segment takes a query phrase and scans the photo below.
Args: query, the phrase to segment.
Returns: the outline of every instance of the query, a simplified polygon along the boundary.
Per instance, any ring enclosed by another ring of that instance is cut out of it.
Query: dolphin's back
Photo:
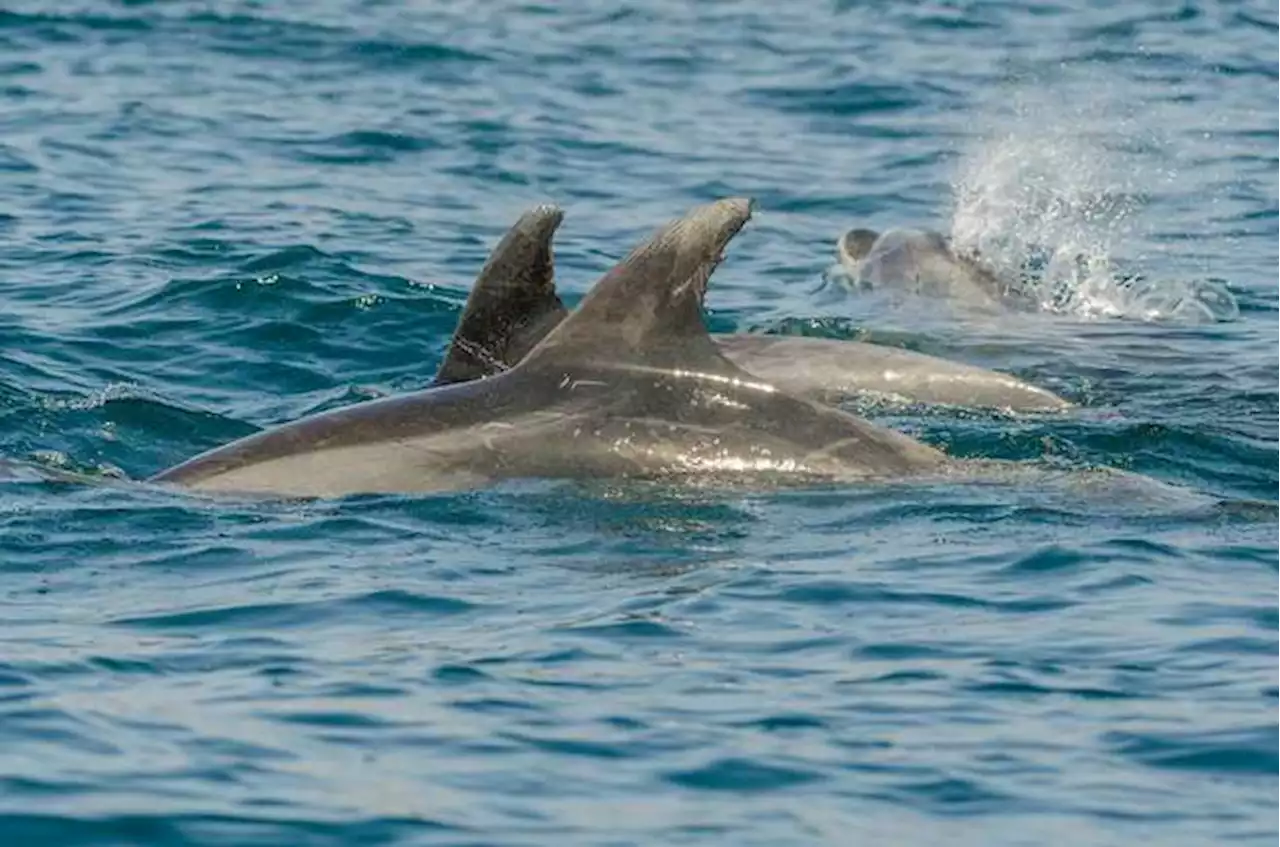
[[[913,402],[1008,409],[1020,411],[1047,411],[1068,409],[1071,404],[1049,391],[1030,384],[1011,375],[900,348],[850,341],[819,338],[744,334],[715,337],[724,355],[744,370],[791,393],[826,401],[839,401],[868,392]]]
[[[421,463],[410,458],[414,445],[480,421],[515,415],[532,399],[533,392],[496,391],[490,380],[478,380],[339,408],[274,427],[208,451],[154,475],[149,481],[176,484],[203,490],[298,493],[314,490],[328,495],[336,487],[351,491],[419,490],[387,487],[377,479],[395,480],[400,472],[414,472]]]

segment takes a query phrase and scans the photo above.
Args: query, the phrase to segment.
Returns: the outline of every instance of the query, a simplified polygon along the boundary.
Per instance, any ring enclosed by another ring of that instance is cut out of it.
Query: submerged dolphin
[[[902,349],[842,340],[750,334],[711,335],[723,355],[743,370],[790,393],[833,402],[864,392],[899,397],[911,402],[994,407],[1025,411],[1063,410],[1071,405],[1060,397],[1009,375]],[[436,379],[437,384],[462,382],[499,373],[518,363],[529,350],[569,314],[556,294],[552,238],[563,218],[563,210],[550,204],[526,211],[494,250],[476,281]]]
[[[706,331],[702,309],[707,284],[728,243],[751,217],[751,201],[736,197],[700,207],[659,230],[612,269],[586,295],[577,310],[537,343],[514,367],[489,378],[451,384],[320,413],[219,447],[151,477],[153,481],[204,491],[304,496],[447,490],[516,478],[700,479],[728,482],[847,480],[902,477],[943,468],[944,454],[903,434],[814,401],[790,395],[743,371],[725,357]]]
[[[976,257],[957,254],[944,236],[937,232],[906,229],[891,229],[883,233],[865,229],[852,229],[839,238],[836,251],[839,263],[857,283],[921,296],[955,300],[968,306],[986,309],[1022,308],[1034,305],[1014,287],[1003,281],[977,261]]]

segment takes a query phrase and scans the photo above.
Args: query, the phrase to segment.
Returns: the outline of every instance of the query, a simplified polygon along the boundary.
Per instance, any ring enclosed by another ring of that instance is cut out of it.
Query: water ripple
[[[0,840],[7,844],[926,844],[1276,843],[1277,451],[1275,8],[1244,4],[801,3],[784,15],[754,0],[712,4],[414,4],[376,0],[48,4],[20,0],[0,12],[0,168],[7,186],[0,236]],[[963,456],[1026,461],[1050,479],[751,492],[532,482],[467,493],[278,503],[192,497],[126,481],[285,419],[427,385],[487,251],[527,206],[552,201],[568,210],[556,240],[557,282],[568,306],[660,221],[726,192],[755,195],[759,212],[711,283],[713,328],[876,341],[1009,372],[1068,396],[1078,407],[1051,417],[861,401],[849,409]],[[1063,297],[1055,310],[971,319],[928,304],[891,305],[849,290],[832,271],[835,237],[850,227],[924,226],[978,239]],[[1058,484],[1055,473],[1112,465],[1213,496],[1209,506]],[[49,469],[89,474],[100,486],[47,480]]]

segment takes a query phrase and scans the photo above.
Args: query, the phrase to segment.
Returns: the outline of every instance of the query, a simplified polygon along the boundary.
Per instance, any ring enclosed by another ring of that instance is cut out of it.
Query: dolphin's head
[[[837,253],[842,264],[851,267],[864,259],[879,236],[877,232],[861,228],[849,230],[839,240],[837,246]]]

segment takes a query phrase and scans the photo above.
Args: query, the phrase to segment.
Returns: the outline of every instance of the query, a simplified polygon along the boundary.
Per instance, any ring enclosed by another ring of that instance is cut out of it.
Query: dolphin
[[[722,353],[739,367],[789,392],[828,402],[839,402],[855,395],[887,396],[914,403],[997,408],[1020,412],[1055,412],[1073,408],[1073,404],[1051,392],[1004,373],[904,349],[868,343],[819,338],[752,334],[713,335]]]
[[[1061,411],[1072,405],[1051,392],[999,372],[898,348],[842,340],[754,334],[713,334],[721,353],[743,370],[790,393],[835,403],[866,393],[920,403],[992,407],[1020,411]],[[556,292],[552,239],[565,214],[559,207],[547,204],[526,211],[496,247],[477,278],[434,383],[441,385],[490,376],[510,368],[569,314]]]
[[[689,481],[733,483],[843,481],[898,478],[940,470],[948,459],[933,447],[839,409],[787,393],[739,368],[722,353],[704,326],[703,305],[707,284],[727,245],[752,216],[752,202],[746,198],[730,198],[695,208],[657,231],[603,276],[571,313],[512,367],[488,378],[451,383],[320,413],[243,438],[156,474],[149,481],[205,492],[308,497],[453,490],[524,478]]]
[[[982,265],[976,255],[957,254],[945,236],[935,231],[894,228],[881,233],[866,229],[851,229],[838,239],[836,251],[838,262],[857,284],[927,297],[952,300],[973,308],[990,311],[1031,308],[1035,305],[1027,296]]]

